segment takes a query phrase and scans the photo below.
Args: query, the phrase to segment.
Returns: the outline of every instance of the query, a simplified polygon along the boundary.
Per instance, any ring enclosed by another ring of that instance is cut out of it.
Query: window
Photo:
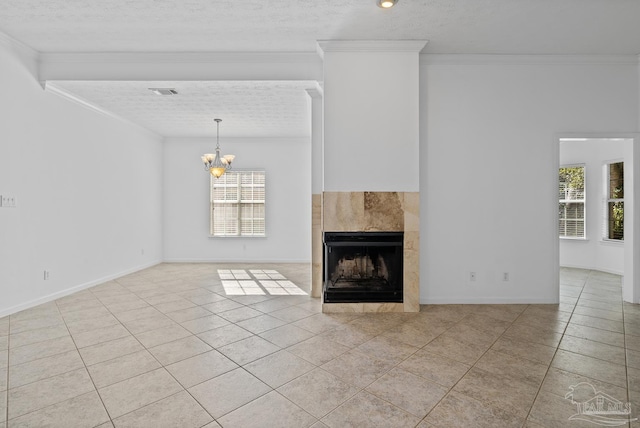
[[[571,238],[585,238],[585,170],[584,166],[570,166],[559,168],[559,236]]]
[[[211,211],[210,222],[210,236],[265,236],[265,171],[234,171],[226,173],[219,178],[211,177],[210,207]]]
[[[611,163],[607,165],[607,196],[606,219],[606,239],[615,240],[624,240],[624,165],[622,161],[616,163]]]

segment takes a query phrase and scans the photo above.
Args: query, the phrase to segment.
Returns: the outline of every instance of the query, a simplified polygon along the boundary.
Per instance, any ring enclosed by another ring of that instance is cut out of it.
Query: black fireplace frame
[[[324,249],[323,254],[323,295],[324,303],[380,303],[384,302],[403,303],[403,258],[403,250],[404,232],[323,232],[323,238]],[[394,273],[389,275],[394,282],[387,287],[371,287],[363,286],[356,288],[341,289],[332,287],[330,276],[332,267],[329,262],[331,252],[341,247],[361,247],[384,248],[389,251],[394,251],[399,254],[392,267]]]

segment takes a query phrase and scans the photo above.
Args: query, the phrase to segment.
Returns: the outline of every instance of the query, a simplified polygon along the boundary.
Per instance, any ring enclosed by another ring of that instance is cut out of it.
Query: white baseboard
[[[601,272],[608,273],[616,275],[624,276],[624,272],[620,272],[615,270],[603,268],[598,268],[573,265],[564,264],[559,267],[589,270],[593,270]]]
[[[91,287],[129,274],[160,264],[163,261],[155,261],[124,270],[114,274],[109,275],[78,285],[29,301],[4,309],[0,310],[0,318],[27,309],[34,307],[41,304],[50,302],[60,298]]]
[[[479,297],[473,298],[462,296],[444,296],[440,297],[434,297],[427,299],[420,299],[420,305],[437,304],[559,304],[558,298],[547,299],[536,297],[520,297],[516,298],[499,296],[491,297]]]

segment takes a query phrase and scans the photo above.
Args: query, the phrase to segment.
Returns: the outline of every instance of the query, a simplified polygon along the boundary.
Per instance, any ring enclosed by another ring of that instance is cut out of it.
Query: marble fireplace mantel
[[[344,232],[398,231],[404,232],[403,252],[404,260],[403,285],[403,303],[323,303],[323,312],[419,312],[419,192],[325,192],[313,201],[314,219],[313,223],[314,234],[321,235],[323,231]],[[322,296],[322,240],[315,237],[313,255],[314,295]]]

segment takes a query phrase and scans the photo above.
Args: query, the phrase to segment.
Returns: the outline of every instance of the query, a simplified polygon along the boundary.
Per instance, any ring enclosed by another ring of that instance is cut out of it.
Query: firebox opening
[[[325,248],[324,257],[324,303],[353,302],[402,302],[403,252],[403,232],[325,232],[324,237]]]

